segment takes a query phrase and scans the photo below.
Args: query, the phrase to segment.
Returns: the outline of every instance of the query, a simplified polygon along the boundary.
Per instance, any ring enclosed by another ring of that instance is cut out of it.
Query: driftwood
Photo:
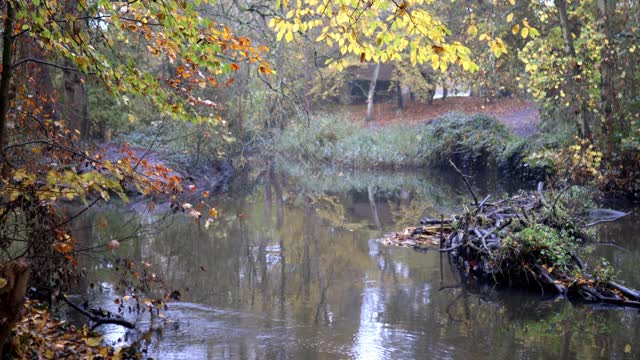
[[[575,219],[559,217],[557,196],[553,201],[547,201],[541,182],[535,192],[521,193],[506,200],[493,203],[488,203],[489,195],[480,202],[469,188],[475,207],[447,219],[420,219],[421,226],[407,228],[400,232],[386,234],[382,240],[386,244],[411,247],[422,250],[432,250],[448,254],[464,275],[510,286],[537,288],[555,293],[560,296],[580,299],[585,301],[640,308],[640,291],[628,288],[616,282],[603,280],[589,274],[587,264],[562,243],[555,250],[564,252],[566,259],[560,264],[553,263],[553,258],[535,248],[526,254],[520,253],[513,241],[504,241],[523,229],[539,229],[535,226],[543,226],[557,234],[572,233],[571,238],[566,240],[577,244],[589,240],[585,228],[594,224]],[[628,214],[607,209],[605,218],[595,223],[615,220]],[[464,178],[466,187],[471,188],[466,176],[453,166]]]

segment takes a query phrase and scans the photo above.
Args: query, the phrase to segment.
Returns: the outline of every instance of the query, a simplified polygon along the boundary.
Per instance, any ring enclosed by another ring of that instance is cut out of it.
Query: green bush
[[[564,271],[571,270],[570,266],[572,259],[572,253],[577,247],[574,238],[564,231],[555,229],[551,227],[541,224],[536,224],[514,233],[505,239],[501,250],[503,258],[512,259],[519,259],[525,262],[533,262],[542,265],[559,268]]]
[[[512,135],[504,125],[494,118],[480,114],[470,115],[459,113],[449,113],[423,124],[419,130],[421,137],[418,147],[419,155],[429,166],[448,166],[449,158],[464,166],[478,168],[497,163],[498,158],[505,148]]]
[[[555,171],[551,160],[542,156],[546,150],[553,149],[559,149],[568,146],[573,138],[572,133],[567,129],[559,129],[552,127],[548,122],[541,127],[540,131],[529,137],[525,138],[513,138],[507,144],[504,150],[499,157],[498,162],[499,167],[502,171],[527,180],[532,179],[540,180],[544,179]]]

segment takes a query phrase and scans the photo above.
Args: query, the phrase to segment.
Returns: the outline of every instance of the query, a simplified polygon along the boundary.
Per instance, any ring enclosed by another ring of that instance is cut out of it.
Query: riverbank
[[[552,187],[563,187],[569,184],[588,186],[619,198],[640,199],[640,182],[636,164],[640,156],[640,148],[634,143],[624,143],[620,152],[607,155],[607,151],[600,149],[589,139],[581,139],[574,135],[575,129],[568,128],[560,122],[539,123],[538,112],[527,103],[514,101],[513,106],[507,107],[498,113],[495,109],[483,112],[495,113],[495,117],[482,114],[471,114],[460,112],[449,113],[433,118],[428,118],[433,110],[422,113],[391,113],[387,105],[386,117],[370,122],[361,121],[356,110],[315,115],[308,123],[291,125],[273,138],[266,149],[292,162],[299,162],[312,166],[326,166],[347,169],[383,170],[388,169],[400,170],[404,169],[428,171],[435,168],[448,167],[449,158],[466,171],[496,171],[502,176],[514,177],[531,182],[545,181]],[[469,103],[474,104],[478,99],[464,99]],[[464,109],[473,107],[457,106]]]
[[[434,99],[431,104],[412,102],[406,104],[402,110],[397,108],[397,104],[387,103],[374,104],[374,120],[366,123],[362,120],[366,117],[366,105],[349,105],[337,106],[328,112],[333,115],[340,115],[364,126],[375,127],[382,127],[397,124],[412,124],[424,122],[452,112],[471,114],[480,114],[496,118],[516,134],[525,137],[532,135],[536,132],[536,127],[540,122],[540,116],[536,105],[530,101],[518,98],[498,98],[492,99],[476,97],[448,97],[444,99]]]
[[[197,161],[188,156],[185,156],[153,143],[144,147],[140,145],[135,146],[116,142],[112,142],[98,146],[104,152],[106,160],[117,161],[125,148],[129,156],[137,158],[153,167],[159,165],[170,169],[169,177],[176,176],[182,180],[181,186],[189,191],[192,189],[197,189],[201,191],[206,191],[212,194],[226,190],[231,179],[234,175],[235,171],[230,158],[221,158],[211,155]],[[132,192],[136,189],[130,189]]]
[[[555,170],[551,162],[531,159],[530,155],[545,149],[562,147],[569,142],[569,136],[561,134],[531,133],[526,137],[517,134],[500,119],[481,114],[449,113],[433,119],[420,122],[392,122],[382,125],[363,126],[344,117],[320,115],[312,119],[309,124],[293,125],[274,138],[270,150],[293,162],[299,162],[314,166],[327,166],[350,169],[371,169],[419,170],[449,167],[449,158],[459,166],[473,172],[497,171],[502,174],[533,181],[540,181]],[[536,125],[519,123],[520,131]]]
[[[66,321],[55,318],[50,312],[47,306],[32,300],[27,300],[22,308],[23,316],[14,329],[14,334],[10,342],[6,347],[7,352],[3,354],[6,359],[82,359],[97,358],[113,360],[126,359],[138,359],[142,356],[135,347],[127,346],[104,346],[103,337],[100,333],[90,330],[85,326],[80,328],[70,324]]]

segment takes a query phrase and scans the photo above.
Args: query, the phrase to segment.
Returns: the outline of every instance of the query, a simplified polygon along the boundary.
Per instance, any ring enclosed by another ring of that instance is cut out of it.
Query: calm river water
[[[415,224],[421,216],[437,217],[459,208],[468,198],[458,178],[444,174],[345,173],[337,172],[317,173],[304,169],[270,166],[240,175],[228,193],[212,199],[222,212],[218,221],[207,230],[194,224],[193,219],[178,213],[166,223],[151,226],[139,239],[124,241],[117,254],[152,263],[151,268],[182,293],[180,301],[170,302],[164,314],[169,321],[163,326],[157,326],[160,321],[142,317],[137,330],[129,335],[119,327],[103,326],[106,340],[116,343],[144,334],[149,356],[158,359],[623,359],[640,359],[640,313],[636,310],[576,304],[548,297],[538,292],[506,291],[461,282],[459,273],[435,252],[422,253],[406,248],[385,247],[376,240],[384,233]],[[620,277],[628,286],[640,288],[640,218],[635,214],[617,222],[599,226],[600,243],[591,258],[605,257],[621,271]],[[77,235],[90,245],[125,236],[140,226],[154,223],[163,207],[150,214],[127,204],[87,214]],[[92,305],[115,309],[114,297],[122,295],[104,263],[90,261],[85,264],[89,275],[83,286]],[[504,180],[494,187],[495,178],[478,181],[478,194],[499,193],[511,190]],[[89,290],[90,282],[98,285]]]

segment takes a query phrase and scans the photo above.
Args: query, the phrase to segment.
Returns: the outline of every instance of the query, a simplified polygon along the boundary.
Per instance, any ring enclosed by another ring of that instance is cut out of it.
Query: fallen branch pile
[[[552,199],[547,199],[541,182],[535,192],[523,192],[508,199],[490,203],[490,195],[480,201],[467,186],[474,199],[473,205],[464,209],[463,213],[450,218],[432,219],[425,218],[420,221],[422,226],[405,228],[402,232],[388,233],[382,238],[383,243],[447,253],[464,275],[510,287],[540,288],[544,291],[552,291],[559,295],[591,302],[599,302],[625,306],[640,307],[640,291],[630,289],[612,281],[610,269],[605,269],[600,266],[589,268],[577,254],[580,244],[590,240],[587,225],[581,219],[570,217],[559,199],[561,194]]]

